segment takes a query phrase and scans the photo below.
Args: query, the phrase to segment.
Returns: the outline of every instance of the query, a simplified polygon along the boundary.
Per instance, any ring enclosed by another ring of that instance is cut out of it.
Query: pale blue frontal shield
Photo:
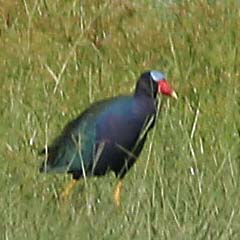
[[[165,79],[165,75],[161,72],[156,70],[151,70],[153,71],[150,71],[151,78],[155,81],[157,82],[158,81],[164,80]]]

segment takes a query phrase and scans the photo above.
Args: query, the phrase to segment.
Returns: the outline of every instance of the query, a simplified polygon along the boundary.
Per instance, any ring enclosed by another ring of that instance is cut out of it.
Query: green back
[[[54,140],[53,144],[48,147],[47,161],[43,163],[42,170],[48,172],[69,172],[88,171],[92,164],[95,152],[96,140],[96,124],[99,117],[107,108],[117,100],[124,97],[119,97],[115,98],[112,98],[102,101],[93,104],[78,117],[66,125],[61,135]]]

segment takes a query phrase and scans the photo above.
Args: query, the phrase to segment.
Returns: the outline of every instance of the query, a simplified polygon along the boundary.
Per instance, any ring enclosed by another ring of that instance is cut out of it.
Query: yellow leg
[[[62,191],[60,199],[64,200],[65,199],[67,198],[73,188],[77,183],[77,180],[76,179],[72,179],[65,188],[63,192]]]
[[[120,197],[121,193],[122,186],[123,184],[121,180],[120,180],[117,185],[115,189],[114,195],[113,198],[114,196],[114,201],[117,207],[120,206],[121,196]]]

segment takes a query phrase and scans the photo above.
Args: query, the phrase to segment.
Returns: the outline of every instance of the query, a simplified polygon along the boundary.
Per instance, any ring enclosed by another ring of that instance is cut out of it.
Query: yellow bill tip
[[[178,98],[178,97],[175,91],[173,91],[171,95],[171,97],[172,97],[177,100]]]

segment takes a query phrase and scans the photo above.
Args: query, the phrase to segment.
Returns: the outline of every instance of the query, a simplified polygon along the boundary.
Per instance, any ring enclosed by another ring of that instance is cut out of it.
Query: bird
[[[164,73],[156,70],[150,70],[141,74],[136,84],[135,91],[129,95],[122,95],[101,100],[92,104],[77,117],[68,123],[59,135],[55,139],[51,145],[45,147],[40,153],[46,156],[40,167],[40,173],[67,173],[72,175],[72,180],[61,194],[61,198],[67,198],[72,189],[80,179],[92,176],[102,176],[113,170],[117,180],[117,184],[113,196],[114,203],[119,206],[121,202],[121,192],[123,184],[123,179],[134,164],[139,156],[143,148],[149,132],[154,126],[156,119],[158,99],[157,97],[158,93],[164,95],[177,99],[177,95],[173,88],[166,79]]]

